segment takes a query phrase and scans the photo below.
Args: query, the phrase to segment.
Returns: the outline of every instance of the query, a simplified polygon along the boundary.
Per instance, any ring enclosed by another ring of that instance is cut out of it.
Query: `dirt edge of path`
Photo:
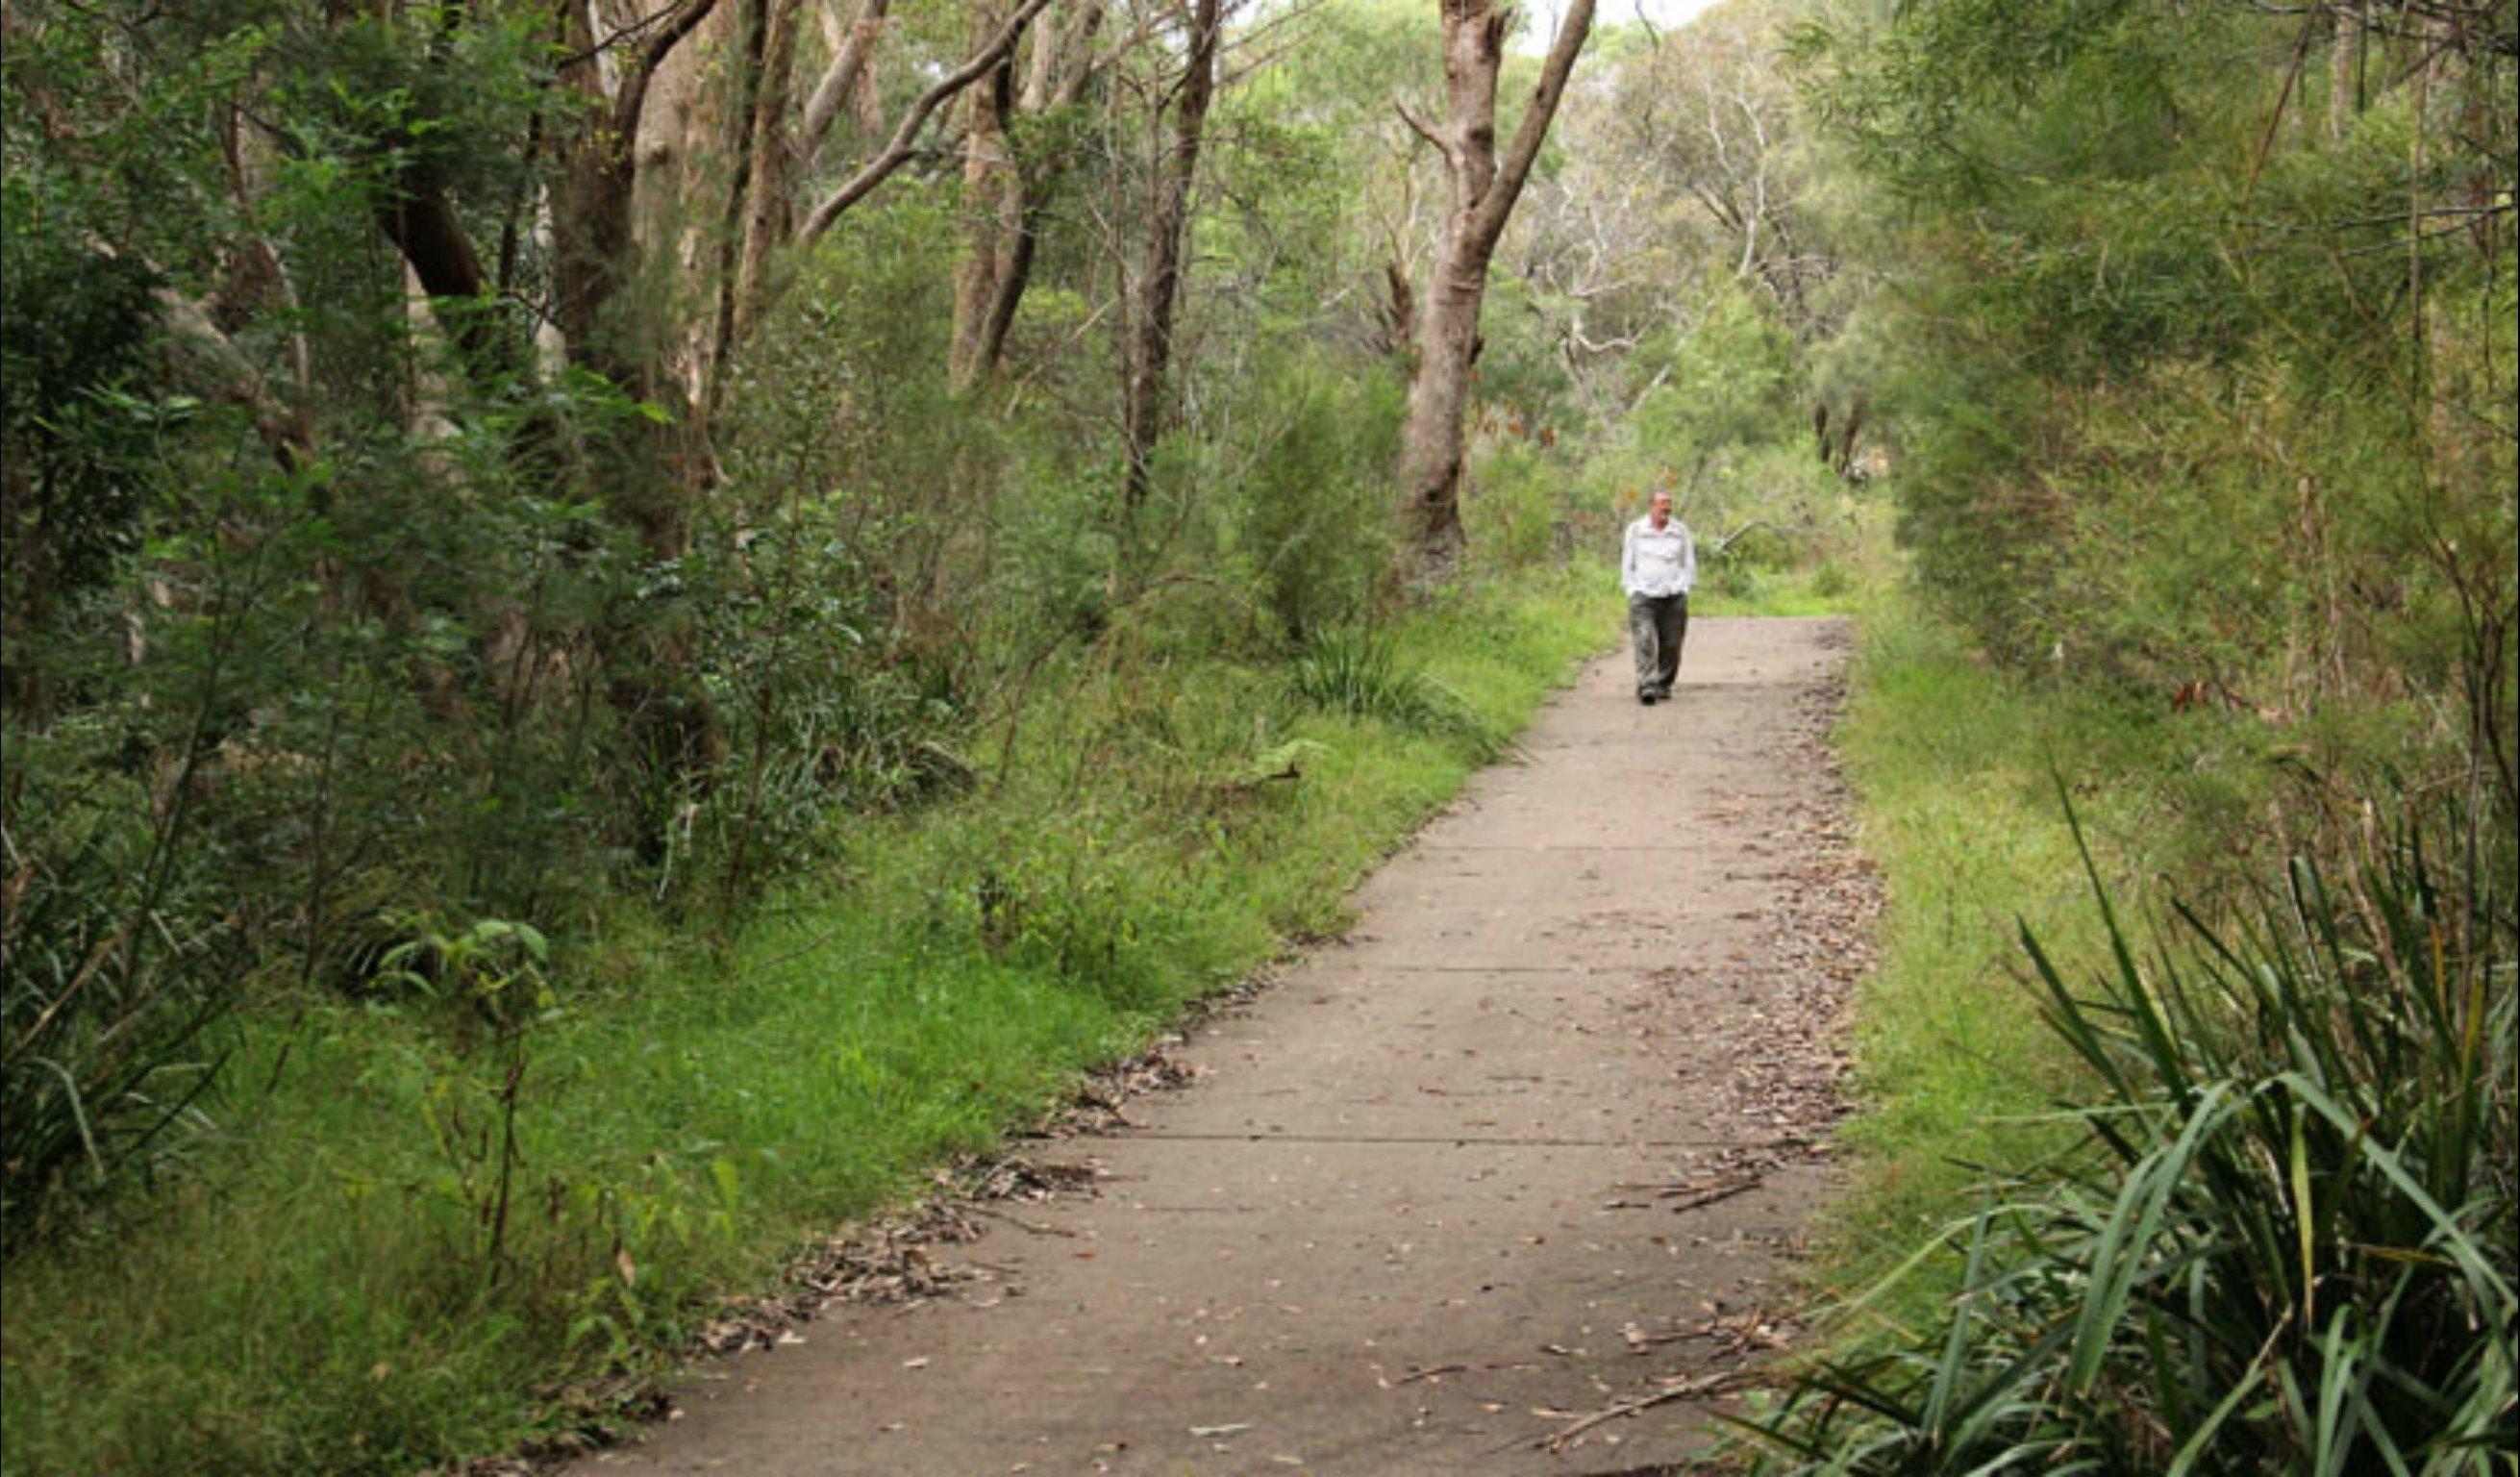
[[[1025,1225],[1008,1206],[1095,1193],[1092,1173],[1041,1158],[1046,1146],[1086,1135],[1127,1131],[1130,1101],[1186,1088],[1200,1075],[1180,1053],[1202,1032],[1262,995],[1307,956],[1346,941],[1348,928],[1336,932],[1294,936],[1241,978],[1183,1003],[1141,1051],[1086,1071],[1073,1091],[1033,1119],[1008,1128],[1005,1146],[992,1153],[960,1156],[927,1172],[926,1186],[908,1204],[838,1227],[796,1250],[770,1282],[779,1290],[727,1293],[697,1336],[679,1347],[657,1352],[653,1366],[574,1381],[544,1397],[557,1429],[504,1453],[429,1469],[418,1477],[543,1477],[581,1457],[638,1440],[640,1432],[676,1416],[667,1390],[676,1379],[720,1359],[781,1347],[799,1328],[839,1305],[908,1305],[993,1277],[990,1269],[954,1263],[943,1249],[976,1240],[992,1217]],[[1351,883],[1352,892],[1459,803],[1460,787],[1388,841]],[[1575,660],[1524,719],[1524,730],[1603,655],[1596,651]],[[1502,759],[1463,774],[1461,786],[1488,768],[1526,762],[1520,747],[1509,742]]]
[[[802,1342],[801,1325],[848,1305],[909,1305],[966,1294],[999,1278],[995,1268],[953,1254],[998,1223],[1049,1234],[1024,1207],[1098,1194],[1098,1166],[1053,1161],[1052,1146],[1079,1137],[1129,1133],[1129,1103],[1198,1081],[1185,1049],[1262,996],[1306,959],[1348,941],[1343,933],[1294,941],[1240,981],[1185,1004],[1141,1052],[1087,1074],[1072,1096],[1031,1124],[1011,1129],[1003,1150],[938,1166],[916,1204],[841,1227],[801,1250],[767,1290],[727,1296],[694,1340],[644,1369],[574,1384],[551,1397],[562,1430],[518,1452],[438,1469],[435,1477],[532,1477],[629,1441],[680,1414],[669,1394],[675,1383],[737,1354]],[[1848,679],[1842,666],[1795,697],[1788,760],[1812,778],[1812,787],[1760,831],[1785,892],[1780,905],[1761,918],[1749,957],[1667,968],[1670,981],[1725,970],[1758,990],[1764,1046],[1735,1054],[1723,1094],[1732,1109],[1774,1133],[1767,1144],[1700,1159],[1655,1196],[1682,1212],[1747,1192],[1788,1166],[1825,1166],[1833,1157],[1833,1129],[1846,1117],[1844,1037],[1855,984],[1870,969],[1882,881],[1858,845],[1853,796],[1830,736],[1844,709]],[[1553,1454],[1660,1405],[1753,1387],[1804,1336],[1808,1284],[1791,1273],[1758,1306],[1727,1309],[1652,1340],[1688,1339],[1686,1366],[1609,1398],[1600,1409],[1555,1411],[1557,1426],[1537,1439]],[[1462,802],[1458,796],[1432,808],[1359,875],[1359,886]],[[1846,638],[1834,632],[1824,644],[1842,650]],[[1639,1474],[1687,1469],[1645,1465]]]

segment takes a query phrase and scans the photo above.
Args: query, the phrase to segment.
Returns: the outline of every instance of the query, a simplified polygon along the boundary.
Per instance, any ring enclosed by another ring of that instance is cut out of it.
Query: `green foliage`
[[[1527,439],[1508,438],[1492,443],[1476,461],[1462,500],[1464,531],[1472,557],[1488,566],[1507,570],[1529,569],[1561,559],[1582,525],[1580,510],[1568,506],[1572,480],[1561,461]]]
[[[188,1132],[203,1123],[194,1104],[215,1071],[221,1050],[208,1031],[234,1002],[234,985],[221,974],[238,966],[235,930],[213,914],[216,878],[200,851],[178,845],[172,817],[155,827],[136,818],[138,782],[126,776],[92,777],[89,746],[113,743],[112,733],[74,724],[40,738],[12,736],[7,782],[12,813],[44,816],[44,826],[0,828],[10,878],[0,899],[0,1229],[13,1255],[65,1199],[62,1189],[97,1192],[186,1148]]]
[[[1301,644],[1320,631],[1369,618],[1387,598],[1386,581],[1394,562],[1394,521],[1385,506],[1388,470],[1397,457],[1403,403],[1402,386],[1380,373],[1356,374],[1316,355],[1298,355],[1277,364],[1258,380],[1244,421],[1255,443],[1247,472],[1232,495],[1240,517],[1233,531],[1234,546],[1253,568],[1258,593],[1288,638]]]
[[[33,654],[22,649],[110,577],[138,537],[157,433],[169,409],[142,399],[155,329],[157,277],[145,266],[73,241],[27,177],[14,172],[0,188],[0,456],[11,470],[0,506],[10,653],[0,671],[11,703],[45,700],[31,690]]]
[[[1283,722],[1281,675],[1210,658],[1067,670],[1042,693],[1018,766],[947,802],[860,818],[841,853],[848,878],[792,877],[713,944],[679,937],[623,904],[538,962],[514,927],[452,912],[405,927],[406,962],[451,999],[460,977],[523,1006],[535,970],[554,999],[516,1028],[467,1037],[408,989],[271,1001],[233,1022],[238,1055],[208,1103],[226,1132],[197,1149],[202,1165],[107,1234],[55,1237],[13,1257],[4,1299],[10,1471],[401,1472],[615,1418],[596,1392],[633,1385],[712,1317],[728,1290],[766,1284],[795,1245],[932,1184],[931,1169],[1060,1101],[1085,1066],[1135,1051],[1178,1004],[1249,970],[1293,937],[1337,927],[1347,888],[1467,775],[1464,749],[1383,718],[1314,714]],[[1508,732],[1610,628],[1598,583],[1539,578],[1418,612],[1389,638],[1476,700],[1483,722]]]
[[[1903,451],[1901,531],[1923,586],[2002,662],[2157,694],[2199,687],[2274,724],[2322,729],[2322,712],[2413,705],[2435,721],[2393,728],[2444,775],[2487,757],[2507,813],[2514,800],[2506,724],[2519,603],[2510,562],[2474,554],[2512,541],[2513,440],[2493,425],[2510,398],[2512,217],[2511,189],[2514,67],[2483,17],[2449,49],[2425,53],[2384,21],[2312,29],[2278,18],[2137,5],[2050,6],[1950,0],[1876,19],[1836,12],[1802,41],[1810,97],[1877,190],[1874,212],[1899,223],[1879,247],[1902,280],[1867,319],[1878,380]],[[2380,759],[2328,750],[2319,759],[2335,773]]]
[[[1710,283],[1697,320],[1685,331],[1641,348],[1637,372],[1655,374],[1660,381],[1642,398],[1633,413],[1635,437],[1655,451],[1669,470],[1682,472],[1723,450],[1785,439],[1793,431],[1792,364],[1784,332],[1738,284],[1720,278]]]
[[[406,939],[382,953],[373,986],[385,990],[408,990],[424,996],[454,999],[465,1004],[496,1028],[514,1028],[536,1011],[549,1010],[555,1003],[546,969],[550,957],[548,939],[531,925],[492,918],[476,919],[458,927],[425,915],[388,913],[382,921]]]
[[[2025,926],[2048,1024],[2087,1069],[2080,1148],[1987,1188],[1988,1208],[1951,1232],[1968,1238],[1960,1289],[1941,1317],[1910,1337],[1821,1362],[1754,1430],[1791,1455],[1768,1470],[1934,1473],[2063,1461],[2103,1473],[2389,1470],[2485,1473],[2515,1445],[2513,1343],[2520,1330],[2511,1167],[2520,1154],[2513,1051],[2520,953],[2500,854],[2464,820],[2426,818],[2420,806],[2342,879],[2302,859],[2228,925],[2182,906],[2140,951],[2092,871],[2112,965],[2077,985]]]
[[[128,814],[99,828],[155,835],[145,873],[222,879],[152,904],[168,938],[232,935],[243,970],[292,951],[309,979],[333,974],[362,920],[397,892],[504,916],[533,916],[605,873],[617,833],[590,758],[608,742],[592,626],[618,622],[635,576],[583,489],[551,485],[537,450],[641,419],[613,386],[562,374],[525,404],[511,381],[455,375],[465,314],[449,304],[436,329],[418,325],[374,236],[382,182],[406,162],[457,196],[494,200],[521,181],[496,145],[524,125],[538,48],[520,16],[440,33],[434,13],[326,26],[288,6],[246,5],[123,14],[39,8],[11,38],[7,126],[9,634],[4,663],[11,753],[95,766],[40,782]],[[3,799],[12,841],[31,855],[69,855],[82,824],[14,788]],[[80,873],[103,896],[151,895],[156,882]],[[73,731],[111,737],[88,746],[51,741]]]
[[[1857,339],[1824,377],[1802,355],[1775,310],[1731,275],[1710,272],[1703,279],[1687,325],[1649,333],[1633,355],[1630,371],[1646,377],[1631,416],[1585,451],[1570,472],[1537,447],[1505,443],[1491,452],[1481,476],[1494,478],[1466,506],[1505,525],[1497,533],[1537,557],[1542,496],[1559,499],[1558,537],[1608,549],[1657,487],[1672,489],[1678,513],[1696,536],[1704,596],[1741,607],[1778,610],[1809,599],[1813,608],[1831,608],[1852,586],[1852,569],[1867,558],[1869,497],[1812,436],[1806,401],[1816,395],[1841,415],[1866,400],[1870,352]],[[1815,594],[1807,587],[1826,570],[1832,589]]]
[[[1322,710],[1385,721],[1403,729],[1459,742],[1482,764],[1505,751],[1508,740],[1441,678],[1404,657],[1394,637],[1369,628],[1349,627],[1317,631],[1292,660],[1288,685],[1295,698]]]
[[[1200,876],[1169,866],[1132,838],[1112,838],[1113,825],[1088,816],[1071,825],[1027,825],[1014,829],[976,828],[961,837],[947,872],[958,881],[931,898],[925,926],[947,947],[968,947],[1036,977],[1089,990],[1120,1008],[1158,1007],[1186,950],[1178,920],[1198,913]]]

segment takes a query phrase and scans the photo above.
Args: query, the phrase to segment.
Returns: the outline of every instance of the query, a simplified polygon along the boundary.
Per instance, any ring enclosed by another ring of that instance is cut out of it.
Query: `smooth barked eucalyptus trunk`
[[[1480,341],[1479,325],[1489,266],[1590,30],[1594,0],[1572,0],[1561,22],[1529,103],[1505,153],[1498,151],[1496,110],[1499,77],[1516,13],[1497,0],[1440,0],[1447,110],[1439,123],[1422,118],[1403,103],[1399,110],[1410,124],[1441,153],[1445,165],[1446,201],[1443,230],[1415,327],[1416,355],[1399,472],[1423,577],[1445,579],[1457,560],[1462,539],[1459,503],[1463,476],[1465,423]]]

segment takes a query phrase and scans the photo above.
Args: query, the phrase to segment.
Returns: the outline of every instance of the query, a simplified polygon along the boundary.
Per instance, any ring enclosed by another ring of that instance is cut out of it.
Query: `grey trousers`
[[[1688,625],[1688,596],[1683,594],[1666,597],[1632,595],[1629,600],[1629,621],[1634,652],[1638,693],[1667,696],[1676,679]]]

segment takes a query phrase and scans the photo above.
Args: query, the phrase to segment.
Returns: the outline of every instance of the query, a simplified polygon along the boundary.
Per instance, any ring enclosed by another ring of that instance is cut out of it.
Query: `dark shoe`
[[[1660,694],[1652,691],[1643,691],[1639,694],[1639,700],[1642,705],[1651,706],[1658,700]]]

